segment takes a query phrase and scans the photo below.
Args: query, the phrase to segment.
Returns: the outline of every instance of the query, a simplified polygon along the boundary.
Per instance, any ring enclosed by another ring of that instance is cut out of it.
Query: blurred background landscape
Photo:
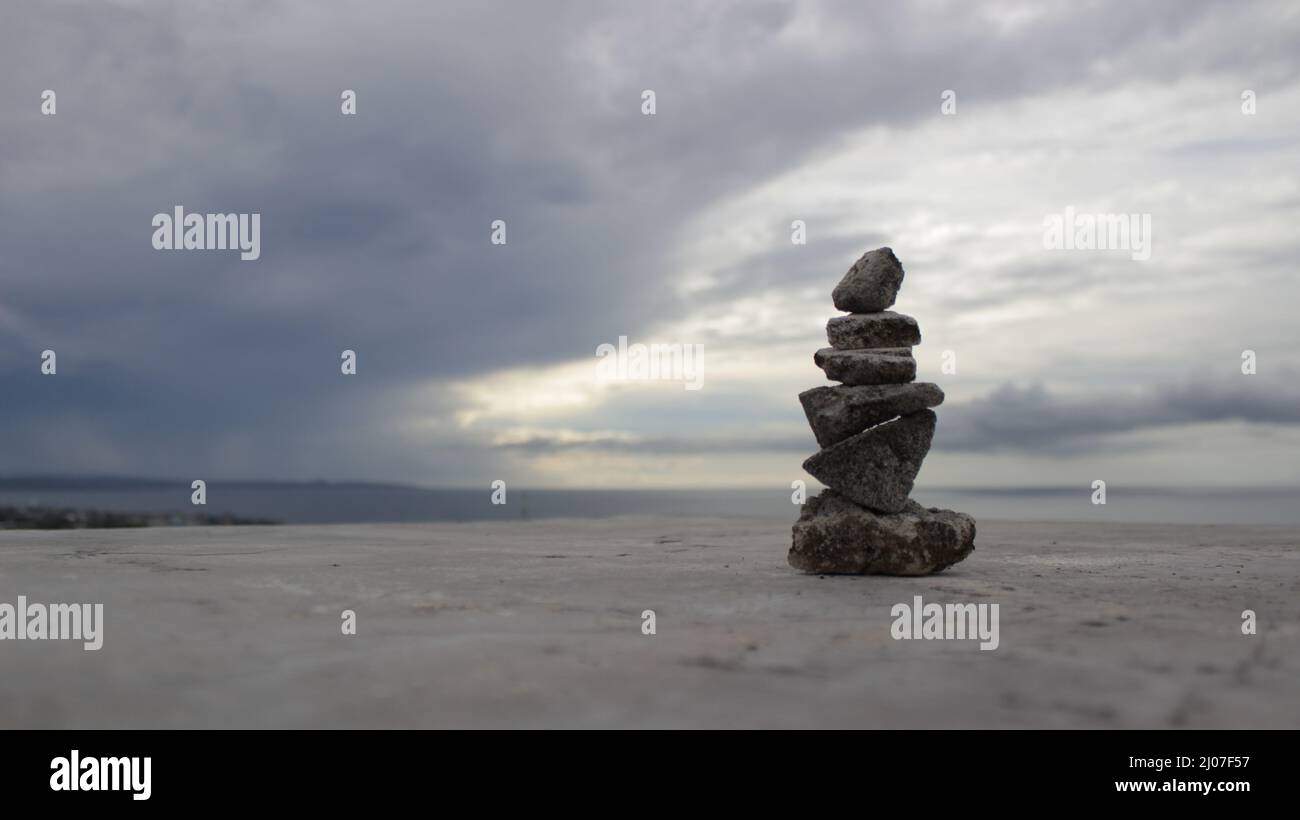
[[[1086,7],[1007,2],[437,3],[332,4],[286,1],[163,6],[139,2],[7,6],[0,38],[0,472],[4,502],[161,512],[187,505],[190,480],[208,480],[213,511],[288,521],[506,516],[533,516],[670,510],[791,516],[789,489],[813,443],[795,395],[826,380],[810,359],[823,340],[832,286],[864,249],[890,244],[908,272],[896,308],[919,319],[918,376],[947,392],[919,497],[984,516],[1264,521],[1293,516],[1300,464],[1300,358],[1294,317],[1300,298],[1300,8],[1287,2],[1100,2]],[[180,205],[193,212],[260,212],[262,255],[153,251],[151,216]],[[703,386],[597,380],[595,348],[626,335],[632,342],[704,345]],[[1045,250],[1043,219],[1066,210],[1152,215],[1152,255]],[[488,486],[499,478],[513,490],[506,510],[488,509]],[[1111,487],[1105,509],[1087,503],[1095,479]],[[343,349],[357,351],[357,375],[339,374]],[[57,115],[40,114],[42,90],[57,91]],[[58,375],[40,373],[44,349],[58,352]],[[357,92],[357,115],[340,114],[342,90]],[[171,483],[90,481],[114,476],[166,478]],[[507,223],[507,244],[490,244],[495,219]],[[807,245],[791,244],[792,221],[806,223]],[[1257,354],[1257,374],[1241,373],[1243,350]],[[657,93],[656,114],[641,113],[643,90]],[[940,113],[946,90],[955,92],[955,115]]]

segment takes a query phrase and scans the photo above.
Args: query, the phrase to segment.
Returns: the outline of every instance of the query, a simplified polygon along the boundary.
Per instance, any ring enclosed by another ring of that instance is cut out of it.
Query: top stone
[[[832,296],[835,307],[842,311],[854,313],[873,313],[883,311],[893,305],[904,277],[904,271],[899,261],[890,248],[884,247],[866,253],[857,260],[834,289]]]

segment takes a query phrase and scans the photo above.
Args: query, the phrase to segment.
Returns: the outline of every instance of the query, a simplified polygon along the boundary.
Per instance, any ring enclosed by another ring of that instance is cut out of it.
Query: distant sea
[[[270,519],[284,523],[333,523],[516,520],[564,517],[602,517],[636,514],[683,516],[761,517],[792,522],[797,516],[789,490],[543,490],[508,487],[506,505],[492,505],[490,489],[432,489],[398,485],[358,483],[208,482],[206,508],[192,506],[189,481],[118,478],[0,478],[0,506],[40,506],[122,512],[231,514],[243,518]],[[1106,506],[1091,504],[1091,488],[916,489],[914,497],[923,504],[968,512],[979,519],[1103,521],[1214,524],[1300,524],[1300,488],[1238,489],[1183,489],[1127,488],[1109,485]]]

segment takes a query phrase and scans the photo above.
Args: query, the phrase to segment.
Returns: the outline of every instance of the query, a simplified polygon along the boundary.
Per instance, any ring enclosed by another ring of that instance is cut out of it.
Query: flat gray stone
[[[827,323],[827,338],[832,347],[841,350],[908,347],[918,345],[922,338],[915,318],[891,311],[883,311],[876,313],[856,313],[843,316],[832,317]]]
[[[787,557],[788,563],[796,569],[812,573],[839,574],[925,575],[941,571],[964,559],[974,550],[975,520],[967,514],[934,508],[928,509],[910,500],[900,512],[886,515],[877,514],[854,503],[832,490],[827,490],[808,500],[793,528],[792,545]]]
[[[916,378],[916,363],[909,348],[899,348],[852,351],[841,351],[830,348],[823,348],[813,355],[815,364],[822,369],[828,379],[852,386],[863,385],[900,384],[910,382]]]
[[[916,475],[931,444],[936,423],[936,413],[927,409],[874,427],[821,450],[803,462],[803,468],[826,486],[836,490],[849,499],[878,512],[893,513],[901,511],[906,504]]]
[[[884,247],[866,253],[856,261],[833,291],[832,298],[836,308],[843,311],[858,313],[871,313],[883,311],[893,305],[904,277],[904,271],[898,259],[890,248]]]
[[[941,404],[944,399],[944,392],[934,383],[913,383],[870,386],[821,386],[800,393],[799,398],[819,446],[828,447],[883,422]]]

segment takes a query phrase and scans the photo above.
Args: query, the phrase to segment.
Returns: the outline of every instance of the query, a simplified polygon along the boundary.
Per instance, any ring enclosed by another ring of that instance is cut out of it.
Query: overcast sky
[[[947,391],[922,486],[1113,484],[1300,485],[1300,284],[1300,6],[1292,2],[936,3],[258,2],[238,3],[5,3],[0,23],[0,473],[99,473],[219,478],[392,480],[435,486],[482,486],[499,477],[521,486],[788,486],[816,446],[795,396],[827,381],[813,363],[838,279],[863,250],[889,244],[908,271],[896,308],[920,322],[919,376]],[[228,251],[155,251],[151,218],[180,204],[189,212],[261,213],[261,259],[248,263]],[[633,342],[704,344],[703,384],[598,381],[595,349],[622,336]],[[1045,250],[1043,219],[1070,206],[1083,213],[1150,214],[1152,252]],[[357,351],[358,375],[340,374],[341,350]],[[44,349],[57,351],[58,375],[40,374]],[[357,91],[357,115],[340,113],[342,90]],[[43,90],[57,92],[56,115],[41,115]],[[791,221],[806,222],[807,244],[791,243]],[[489,242],[495,219],[507,223],[507,244]],[[1258,373],[1240,372],[1245,349],[1256,351]],[[940,112],[946,89],[956,92],[956,115]],[[656,92],[656,113],[641,113],[645,89]],[[1243,114],[1242,91],[1254,91],[1256,114]],[[941,372],[943,351],[955,354],[956,373]]]

